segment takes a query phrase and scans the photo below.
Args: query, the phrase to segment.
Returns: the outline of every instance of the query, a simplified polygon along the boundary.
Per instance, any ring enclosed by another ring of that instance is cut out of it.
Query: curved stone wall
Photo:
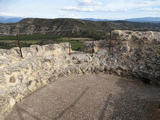
[[[68,55],[69,48],[68,50],[69,43],[53,44],[41,46],[37,45],[34,45],[28,48],[22,48],[24,58],[22,59],[19,54],[19,48],[13,48],[9,50],[0,50],[0,120],[4,118],[14,105],[14,104],[33,92],[39,88],[63,76],[67,76],[71,74],[76,74],[93,73],[102,72],[113,73],[122,76],[132,76],[140,79],[149,81],[152,83],[160,84],[160,33],[154,32],[143,32],[123,31],[117,30],[112,32],[111,40],[105,41],[98,41],[94,42],[94,46],[95,52],[93,55],[89,53],[73,53],[70,55]],[[88,42],[86,45],[93,44]]]
[[[85,45],[84,50],[87,52],[91,52],[91,49],[87,49],[87,48],[91,48],[91,46],[94,46],[94,51],[97,52],[98,58],[104,53],[105,58],[107,63],[106,64],[110,66],[107,70],[113,69],[113,72],[119,72],[120,75],[127,74],[125,75],[130,75],[137,78],[142,80],[145,82],[156,84],[160,84],[160,33],[158,32],[154,32],[150,31],[146,32],[130,31],[114,30],[116,31],[112,31],[111,38],[110,40],[106,41],[100,40],[102,41],[95,41],[93,45],[93,42],[87,42],[83,44]]]

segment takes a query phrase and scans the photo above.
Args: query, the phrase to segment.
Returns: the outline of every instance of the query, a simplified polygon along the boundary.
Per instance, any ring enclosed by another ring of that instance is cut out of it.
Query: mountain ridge
[[[145,17],[143,18],[137,18],[125,19],[125,21],[138,22],[149,22],[156,23],[160,23],[160,17]]]
[[[106,19],[92,18],[79,18],[80,20],[95,21],[122,21],[137,22],[145,22],[156,23],[160,23],[160,17],[144,17],[140,18],[133,18],[125,19],[119,20],[121,19],[114,20],[116,19],[112,20],[114,19]],[[21,21],[22,19],[26,19],[25,18],[21,17],[16,17],[4,16],[0,16],[0,23],[15,23]],[[50,19],[48,18],[32,18],[35,19]],[[57,19],[62,19],[60,18],[54,18]],[[66,17],[65,19],[67,19]],[[69,17],[68,19],[70,19]]]
[[[77,19],[62,18],[52,19],[48,19],[30,18],[26,18],[16,23],[0,24],[0,34],[3,35],[10,35],[17,34],[17,32],[18,30],[20,34],[53,34],[63,36],[82,37],[92,37],[98,39],[105,39],[107,35],[108,35],[110,31],[118,29],[121,30],[126,30],[145,31],[160,31],[160,23],[143,23],[124,21],[92,21]]]
[[[145,17],[141,18],[136,18],[124,19],[120,20],[116,19],[118,20],[108,19],[103,19],[89,18],[80,18],[83,20],[96,21],[123,21],[136,22],[147,22],[156,23],[160,23],[160,17]]]

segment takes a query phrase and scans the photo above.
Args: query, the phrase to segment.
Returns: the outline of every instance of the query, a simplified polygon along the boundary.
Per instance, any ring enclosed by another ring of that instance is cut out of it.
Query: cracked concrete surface
[[[5,120],[153,120],[150,111],[152,108],[153,103],[156,107],[160,102],[160,88],[152,86],[146,85],[138,81],[130,79],[123,78],[112,75],[108,75],[101,73],[99,74],[91,74],[80,76],[76,75],[68,77],[64,77],[55,82],[44,87],[38,90],[29,96],[26,97],[21,103],[17,103],[14,107],[12,111]],[[154,115],[154,120],[159,120],[160,117]],[[156,108],[158,112],[159,115],[160,111]]]

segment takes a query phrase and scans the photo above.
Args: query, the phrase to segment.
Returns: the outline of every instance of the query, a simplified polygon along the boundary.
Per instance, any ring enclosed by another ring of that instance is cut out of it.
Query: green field
[[[83,42],[86,41],[93,40],[89,38],[75,38],[63,37],[52,35],[43,35],[37,34],[35,35],[21,35],[19,36],[20,42],[22,47],[30,47],[28,46],[36,44],[41,45],[50,44],[66,42],[70,42],[73,50],[77,50],[78,51],[82,50],[83,46]],[[9,49],[13,47],[17,47],[18,45],[17,37],[15,36],[0,36],[0,49]]]

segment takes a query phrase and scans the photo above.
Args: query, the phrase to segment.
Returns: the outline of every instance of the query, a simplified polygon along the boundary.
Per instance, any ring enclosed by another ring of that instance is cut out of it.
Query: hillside
[[[125,30],[131,30],[148,31],[152,30],[153,31],[160,31],[160,23],[138,23],[134,22],[118,21],[95,21],[91,21],[75,19],[42,19],[26,18],[28,19],[24,19],[17,23],[4,24],[0,24],[0,34],[3,35],[11,35],[15,34],[19,31],[20,34],[53,34],[63,36],[82,37],[91,37],[97,39],[101,39],[106,38],[107,34],[108,33],[112,30],[118,29]]]

